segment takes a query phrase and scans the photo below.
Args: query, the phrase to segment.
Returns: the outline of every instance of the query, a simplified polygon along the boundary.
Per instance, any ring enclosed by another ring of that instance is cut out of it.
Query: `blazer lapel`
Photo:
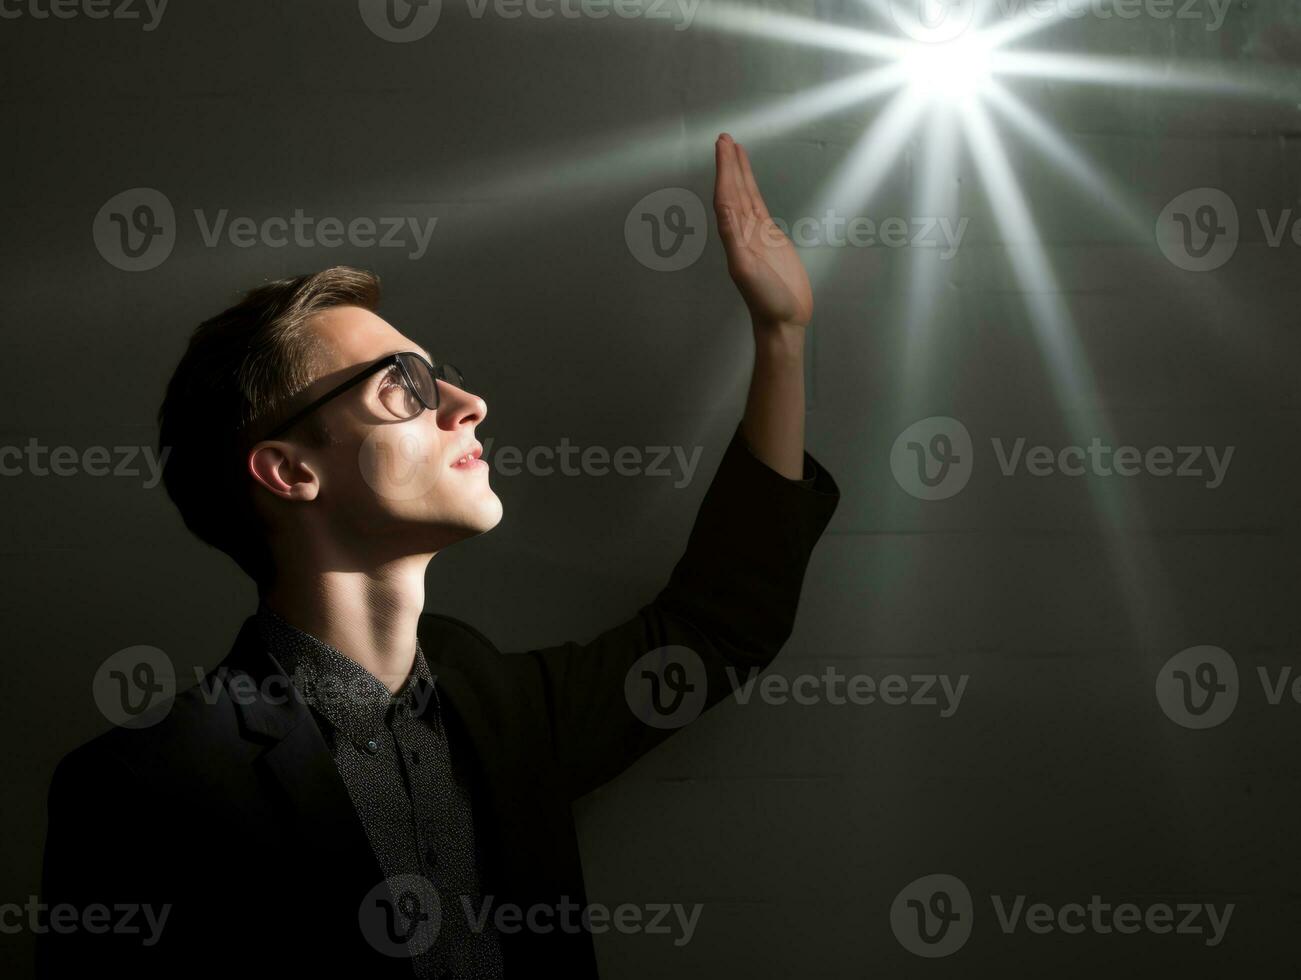
[[[521,758],[517,748],[506,743],[477,696],[468,674],[438,660],[429,643],[424,648],[436,676],[441,714],[448,732],[449,747],[459,773],[470,789],[481,868],[481,892],[494,895],[499,902],[517,900],[516,889],[530,878],[537,854],[537,773]]]
[[[254,769],[283,795],[276,811],[283,814],[282,825],[271,829],[275,838],[283,844],[284,861],[275,871],[299,879],[285,882],[289,893],[313,886],[308,896],[314,936],[330,936],[355,950],[354,955],[378,966],[381,959],[394,965],[394,976],[411,976],[407,960],[382,957],[367,945],[357,921],[362,901],[385,878],[325,741],[308,707],[295,693],[275,657],[262,646],[254,616],[245,622],[228,657],[221,663],[245,737],[265,742],[267,748],[253,761]]]

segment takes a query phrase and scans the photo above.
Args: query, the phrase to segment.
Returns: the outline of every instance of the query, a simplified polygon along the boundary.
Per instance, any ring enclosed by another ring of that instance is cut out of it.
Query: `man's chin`
[[[459,514],[455,521],[439,523],[430,529],[434,531],[434,536],[444,542],[444,546],[473,538],[492,530],[501,522],[503,515],[503,506],[495,494],[489,494],[487,498],[481,501],[469,512]]]

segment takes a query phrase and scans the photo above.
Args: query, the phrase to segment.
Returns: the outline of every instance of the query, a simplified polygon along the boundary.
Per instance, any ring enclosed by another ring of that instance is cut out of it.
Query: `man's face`
[[[260,443],[260,447],[276,447],[269,454],[255,447],[252,466],[255,476],[289,506],[313,508],[307,525],[316,533],[328,533],[343,554],[382,557],[431,552],[494,527],[502,517],[502,505],[489,484],[487,463],[476,457],[481,450],[474,431],[488,411],[482,398],[439,380],[439,407],[403,420],[399,406],[411,403],[397,368],[382,370],[334,398],[276,440]],[[294,400],[295,407],[305,405],[385,356],[402,350],[431,354],[371,311],[353,306],[333,308],[317,316],[312,324],[329,361],[318,379]],[[330,433],[329,445],[318,445],[311,436],[312,417]]]

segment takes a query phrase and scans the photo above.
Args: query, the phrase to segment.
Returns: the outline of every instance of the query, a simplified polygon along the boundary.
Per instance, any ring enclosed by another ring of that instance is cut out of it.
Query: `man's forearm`
[[[804,378],[804,357],[805,327],[791,324],[768,324],[755,322],[754,327],[755,359],[741,431],[751,450],[762,462],[789,479],[803,478],[805,407]]]

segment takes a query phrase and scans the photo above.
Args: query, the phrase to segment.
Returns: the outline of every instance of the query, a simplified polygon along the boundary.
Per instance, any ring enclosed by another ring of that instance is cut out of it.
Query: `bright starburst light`
[[[1013,91],[1024,80],[1044,80],[1107,89],[1227,98],[1297,99],[1295,76],[1262,69],[1245,78],[1220,64],[1028,50],[1023,43],[1035,34],[1079,22],[1081,16],[1115,16],[1115,0],[1056,0],[1052,3],[1005,0],[859,0],[880,22],[881,32],[833,25],[775,11],[706,0],[696,22],[717,30],[782,44],[807,46],[858,57],[870,63],[865,70],[755,110],[725,126],[745,141],[753,127],[767,136],[874,99],[888,98],[802,214],[859,214],[890,174],[901,153],[916,138],[916,214],[957,217],[958,150],[964,145],[978,176],[1047,373],[1066,415],[1080,425],[1078,410],[1091,405],[1095,414],[1087,432],[1111,434],[1095,382],[1052,263],[1038,233],[1031,206],[1004,147],[1000,126],[1004,126],[1045,159],[1067,189],[1081,193],[1131,241],[1152,242],[1152,223],[1121,186],[1092,163]],[[934,341],[936,303],[943,290],[941,266],[932,256],[916,255],[911,266],[904,351],[901,416],[921,408],[928,351]],[[1154,574],[1150,558],[1138,555],[1133,542],[1115,536],[1124,528],[1144,525],[1131,500],[1095,481],[1088,485],[1136,620]],[[814,249],[804,256],[814,283],[828,273],[834,250]]]

